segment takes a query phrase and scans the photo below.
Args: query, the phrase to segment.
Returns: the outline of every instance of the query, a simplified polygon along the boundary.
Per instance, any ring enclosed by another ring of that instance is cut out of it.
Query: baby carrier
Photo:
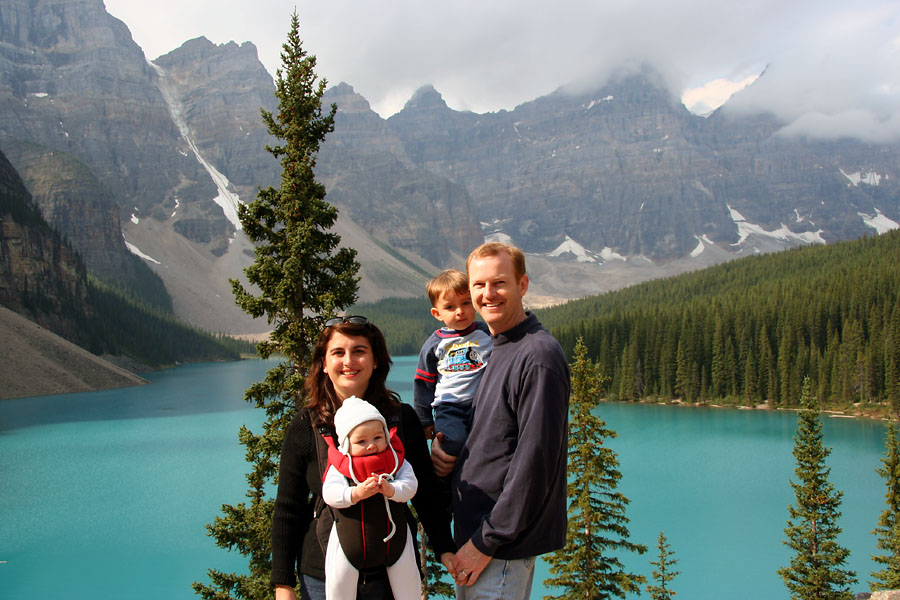
[[[415,535],[408,530],[413,522],[407,504],[389,501],[379,493],[345,509],[335,509],[327,505],[320,496],[316,498],[315,513],[317,537],[324,553],[334,523],[343,551],[350,563],[358,570],[365,571],[392,565],[399,559],[405,546],[407,535]],[[316,447],[320,476],[324,477],[328,464],[329,451],[340,454],[336,447],[336,436],[332,426],[315,426],[317,443]],[[392,440],[399,434],[401,419],[399,410],[394,410],[386,419]],[[402,458],[400,454],[397,463],[398,468]],[[348,482],[354,486],[354,481],[348,477]]]

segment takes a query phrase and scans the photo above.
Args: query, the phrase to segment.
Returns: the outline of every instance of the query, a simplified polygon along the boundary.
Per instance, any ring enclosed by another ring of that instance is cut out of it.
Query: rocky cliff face
[[[60,233],[80,256],[88,270],[105,280],[133,290],[134,294],[166,311],[171,311],[171,302],[161,281],[144,262],[127,249],[123,239],[119,208],[111,194],[97,179],[88,167],[70,155],[28,143],[17,143],[7,147],[8,157],[23,180],[40,212],[51,228]]]
[[[258,187],[277,185],[280,175],[280,166],[264,148],[275,141],[268,133],[260,116],[260,108],[271,111],[275,109],[274,82],[260,62],[255,45],[247,42],[239,46],[233,42],[217,46],[204,37],[189,40],[179,48],[154,60],[153,64],[161,68],[190,132],[190,136],[202,156],[221,173],[226,174],[230,183],[243,201],[252,201]]]
[[[531,295],[555,300],[603,291],[753,253],[850,238],[896,226],[900,220],[900,149],[896,146],[873,146],[845,140],[829,143],[786,137],[772,117],[731,115],[726,106],[706,120],[691,114],[647,71],[612,79],[600,88],[576,93],[560,91],[508,110],[482,115],[451,110],[432,86],[421,88],[398,114],[384,120],[346,83],[330,88],[324,101],[338,105],[335,127],[320,150],[317,173],[340,212],[338,227],[345,244],[360,249],[363,300],[391,295],[421,295],[424,278],[442,267],[462,265],[463,256],[484,238],[510,240],[530,253]],[[271,141],[259,117],[259,108],[274,109],[273,84],[250,43],[216,45],[200,37],[148,63],[123,24],[106,13],[101,0],[0,0],[0,149],[7,149],[18,166],[21,157],[43,156],[37,170],[21,165],[45,215],[84,253],[93,269],[116,268],[107,254],[121,225],[126,239],[165,281],[179,315],[210,330],[246,331],[253,326],[235,312],[227,282],[252,260],[249,245],[237,229],[236,204],[253,198],[257,187],[279,183],[280,165],[264,148]],[[61,155],[83,164],[99,185],[87,188],[64,177],[51,181],[63,162]]]
[[[317,174],[328,191],[328,200],[338,206],[344,215],[362,227],[369,235],[390,247],[426,261],[423,268],[458,266],[471,249],[483,241],[478,218],[478,208],[465,187],[427,169],[409,156],[406,146],[385,121],[372,111],[367,101],[346,84],[341,84],[325,93],[324,103],[335,103],[338,108],[334,130],[323,145],[317,167]]]
[[[896,170],[900,153],[896,147],[872,147],[846,140],[836,144],[794,139],[780,136],[778,124],[761,116],[737,121],[718,114],[708,121],[689,113],[681,103],[655,84],[652,72],[620,78],[588,94],[557,93],[521,105],[514,110],[478,116],[450,111],[432,88],[421,89],[401,112],[387,120],[392,133],[401,140],[407,155],[418,165],[464,185],[475,200],[481,221],[489,224],[485,233],[503,234],[530,252],[547,253],[571,239],[598,256],[606,249],[622,255],[668,260],[688,255],[702,238],[727,247],[742,238],[739,214],[768,233],[787,227],[792,234],[817,233],[828,242],[873,232],[864,215],[884,214],[894,221],[900,220],[900,189]]]
[[[0,152],[0,303],[28,316],[48,328],[73,341],[79,341],[74,321],[84,313],[87,295],[86,269],[76,254],[43,219],[15,170]]]
[[[0,148],[26,141],[74,156],[88,167],[115,199],[122,216],[168,216],[177,204],[182,208],[179,219],[199,218],[209,224],[202,227],[184,228],[201,241],[209,241],[211,231],[222,233],[229,225],[213,202],[217,190],[182,140],[157,83],[158,77],[124,25],[106,12],[102,0],[1,0],[0,11],[4,16],[0,29]]]
[[[719,173],[717,199],[734,207],[748,220],[771,230],[785,225],[795,232],[821,232],[822,239],[829,242],[853,238],[874,233],[874,220],[880,213],[895,222],[900,221],[900,178],[897,169],[900,164],[900,148],[896,145],[871,145],[851,139],[829,142],[785,136],[781,133],[779,124],[770,117],[733,115],[727,105],[710,117],[704,128],[704,140],[715,157]]]

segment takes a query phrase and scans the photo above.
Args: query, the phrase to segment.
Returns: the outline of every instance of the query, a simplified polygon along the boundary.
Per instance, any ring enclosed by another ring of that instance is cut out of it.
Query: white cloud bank
[[[186,40],[202,35],[217,43],[251,41],[258,46],[263,64],[274,74],[294,6],[298,10],[305,49],[318,57],[317,72],[333,83],[348,81],[384,117],[398,111],[418,87],[432,83],[453,109],[486,112],[509,109],[571,83],[598,85],[624,65],[651,64],[659,70],[676,98],[687,92],[685,102],[698,113],[711,109],[766,67],[765,76],[729,101],[729,110],[770,112],[785,122],[784,134],[832,138],[850,135],[876,142],[900,141],[900,3],[895,0],[818,0],[723,2],[716,0],[589,2],[582,0],[458,0],[449,4],[413,0],[317,2],[290,3],[279,0],[222,3],[209,0],[160,0],[150,3],[127,0],[105,0],[109,12],[125,21],[150,60],[179,46]]]

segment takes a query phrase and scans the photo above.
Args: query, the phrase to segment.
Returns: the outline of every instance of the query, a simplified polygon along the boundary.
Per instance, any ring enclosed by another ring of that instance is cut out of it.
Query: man
[[[454,468],[454,458],[441,451],[439,436],[432,447],[433,461],[439,476],[453,471],[453,508],[456,544],[460,547],[452,572],[457,584],[457,598],[465,600],[505,598],[525,600],[530,597],[536,556],[564,547],[566,527],[566,477],[569,376],[567,359],[558,343],[530,312],[525,312],[522,299],[529,286],[523,253],[516,247],[489,242],[475,249],[468,258],[467,269],[473,304],[490,329],[495,347],[475,396],[471,434]]]

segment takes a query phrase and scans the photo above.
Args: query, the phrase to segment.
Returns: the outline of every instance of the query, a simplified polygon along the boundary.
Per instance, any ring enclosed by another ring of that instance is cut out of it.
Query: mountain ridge
[[[339,212],[338,228],[346,245],[362,249],[360,300],[370,302],[386,295],[419,296],[429,275],[445,267],[462,267],[468,251],[483,239],[503,239],[522,247],[529,255],[533,300],[558,302],[755,253],[850,238],[897,226],[900,216],[900,151],[896,145],[817,141],[788,136],[770,117],[730,114],[727,104],[705,119],[689,112],[647,67],[591,88],[565,88],[507,110],[482,114],[450,109],[433,85],[419,88],[400,111],[384,120],[347,82],[328,88],[323,102],[339,105],[334,129],[320,149],[317,174]],[[178,317],[212,331],[259,333],[269,325],[249,318],[234,307],[227,279],[240,276],[253,255],[234,216],[236,201],[250,201],[258,186],[278,185],[281,165],[264,149],[272,140],[259,118],[259,109],[274,110],[273,83],[250,42],[215,44],[200,36],[148,63],[122,23],[105,13],[101,0],[73,0],[62,7],[48,0],[0,0],[5,15],[11,15],[0,31],[0,150],[26,143],[69,154],[88,167],[112,197],[128,247],[163,279]]]

